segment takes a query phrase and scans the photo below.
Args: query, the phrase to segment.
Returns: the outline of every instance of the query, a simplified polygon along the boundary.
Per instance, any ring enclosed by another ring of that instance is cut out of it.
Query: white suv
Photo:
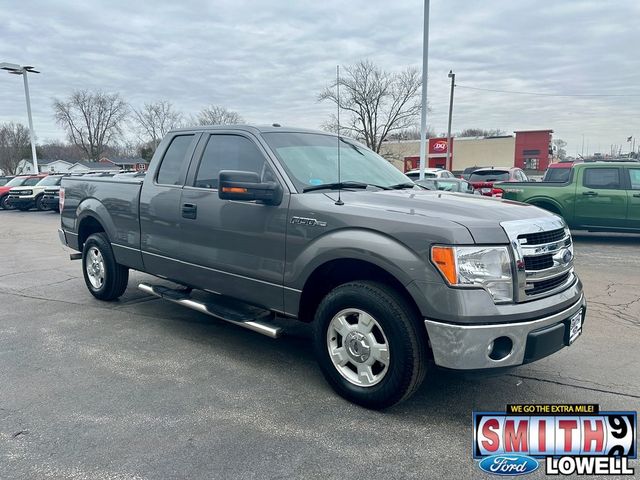
[[[436,178],[441,179],[452,178],[456,177],[449,171],[445,169],[439,168],[425,168],[424,178]],[[413,180],[419,179],[420,169],[414,169],[406,172],[404,174]]]

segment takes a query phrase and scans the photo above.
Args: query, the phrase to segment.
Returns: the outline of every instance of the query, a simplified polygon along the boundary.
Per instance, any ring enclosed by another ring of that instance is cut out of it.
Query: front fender
[[[402,285],[407,285],[417,279],[425,281],[440,281],[439,277],[428,261],[399,241],[385,234],[361,228],[347,228],[330,232],[315,239],[307,245],[303,251],[294,259],[288,259],[284,282],[286,287],[302,290],[307,280],[318,267],[333,260],[348,259],[360,260],[376,265],[395,277]]]

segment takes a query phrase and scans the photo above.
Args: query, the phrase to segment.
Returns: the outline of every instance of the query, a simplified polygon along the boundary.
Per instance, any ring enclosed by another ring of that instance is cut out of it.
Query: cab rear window
[[[549,168],[545,173],[543,180],[545,182],[561,182],[563,183],[568,181],[570,174],[571,168]]]

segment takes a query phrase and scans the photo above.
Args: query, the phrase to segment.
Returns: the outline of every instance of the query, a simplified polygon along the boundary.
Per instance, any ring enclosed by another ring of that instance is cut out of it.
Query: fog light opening
[[[502,336],[495,339],[489,344],[488,349],[488,354],[489,358],[495,361],[502,360],[507,357],[512,353],[513,347],[513,343],[510,337]]]

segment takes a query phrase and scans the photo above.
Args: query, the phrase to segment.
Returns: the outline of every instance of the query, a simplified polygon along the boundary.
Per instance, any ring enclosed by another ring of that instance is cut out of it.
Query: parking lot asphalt
[[[460,373],[432,370],[426,383],[411,400],[383,412],[368,411],[339,398],[325,383],[314,360],[306,326],[288,322],[286,337],[274,340],[149,296],[134,287],[149,276],[132,272],[128,292],[117,302],[105,303],[95,300],[84,287],[80,262],[72,262],[57,238],[58,215],[51,212],[0,211],[0,478],[113,479],[282,478],[483,478],[471,457],[472,410],[503,411],[507,403],[598,403],[605,410],[638,410],[640,403],[640,235],[574,233],[576,264],[589,302],[583,336],[572,346],[538,362],[502,372]]]

